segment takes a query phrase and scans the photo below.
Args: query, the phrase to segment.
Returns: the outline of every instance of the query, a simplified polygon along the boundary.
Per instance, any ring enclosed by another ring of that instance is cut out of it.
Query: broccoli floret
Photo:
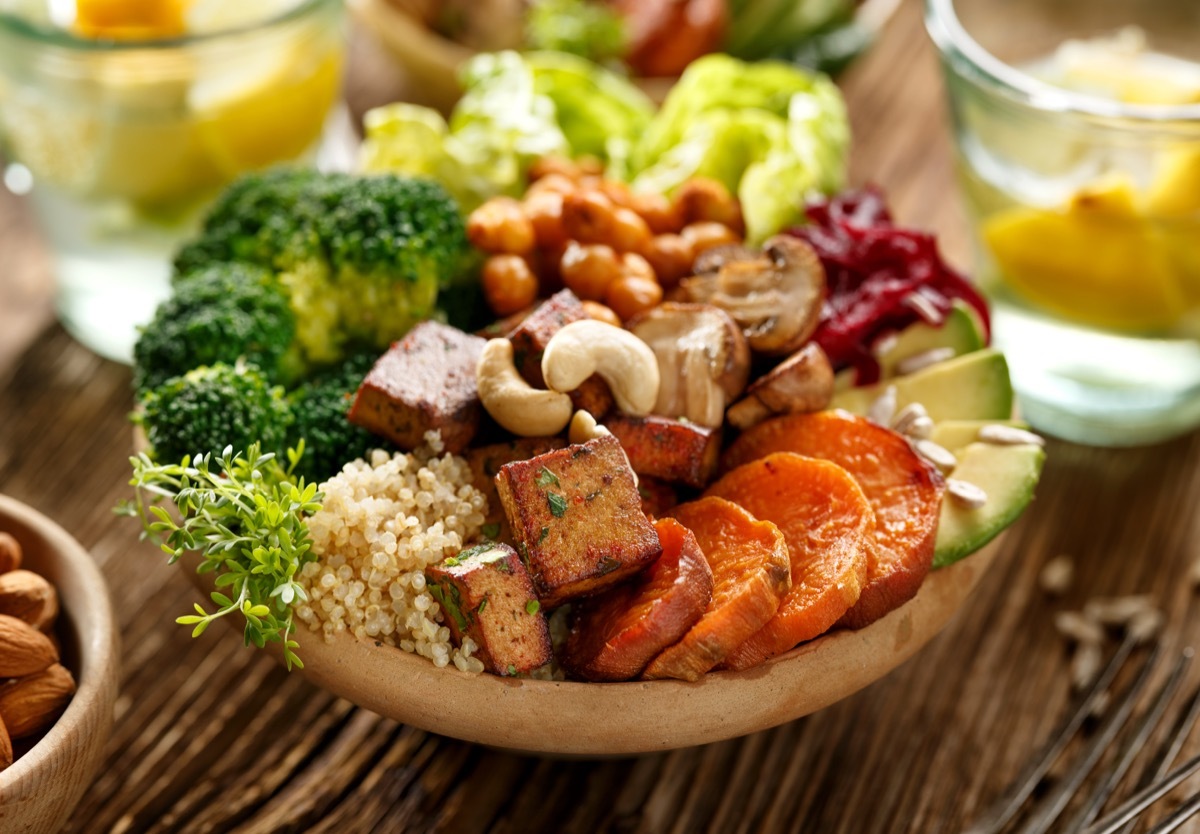
[[[177,280],[172,296],[159,307],[152,321],[144,327],[134,349],[135,364],[134,381],[137,390],[144,393],[197,366],[222,362],[233,365],[240,357],[258,366],[272,381],[287,383],[304,371],[293,343],[297,327],[288,294],[270,271],[245,263],[216,263]]]
[[[263,452],[283,453],[292,413],[280,387],[271,385],[264,375],[252,366],[241,363],[234,365],[217,363],[210,366],[202,366],[169,380],[145,396],[140,420],[156,461],[177,462],[185,456],[209,453],[219,456],[227,445],[243,453],[254,442],[260,443]]]
[[[279,170],[245,177],[225,193],[206,220],[202,238],[182,250],[175,263],[182,274],[215,260],[243,260],[273,269],[288,292],[297,323],[296,338],[305,358],[313,364],[329,364],[362,347],[384,348],[416,322],[434,312],[438,291],[447,286],[468,267],[470,252],[459,207],[441,186],[433,182],[390,175],[369,177]]]
[[[318,374],[298,387],[287,396],[294,418],[289,431],[288,447],[296,448],[302,438],[305,444],[305,452],[296,472],[313,482],[321,482],[338,473],[347,462],[364,457],[371,449],[392,447],[387,441],[349,422],[347,414],[358,386],[374,364],[376,354],[372,352],[352,356],[339,366]]]

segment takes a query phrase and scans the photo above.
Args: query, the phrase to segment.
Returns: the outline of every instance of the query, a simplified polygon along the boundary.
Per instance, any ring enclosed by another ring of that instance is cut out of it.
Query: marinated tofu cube
[[[439,430],[446,451],[456,454],[465,448],[479,429],[482,411],[476,388],[476,368],[485,340],[440,323],[427,321],[417,325],[378,360],[359,388],[348,416],[351,422],[391,441],[401,448],[411,450],[421,445],[428,430]]]
[[[515,550],[504,544],[487,543],[470,549],[425,570],[427,586],[445,613],[445,622],[456,646],[461,646],[464,639],[469,636],[478,648],[475,654],[490,672],[504,676],[527,673],[550,662],[552,654],[548,625],[525,567]]]
[[[496,479],[497,490],[516,543],[542,604],[549,608],[573,598],[595,593],[638,571],[658,557],[662,550],[657,534],[641,508],[641,499],[620,443],[609,434],[589,441],[502,466]]]
[[[546,346],[555,333],[567,324],[589,318],[579,299],[567,288],[550,297],[520,323],[509,336],[513,346],[514,363],[521,375],[534,387],[546,388],[541,368],[542,357]],[[598,418],[612,411],[614,401],[608,385],[597,374],[587,379],[574,391],[570,393],[575,410],[586,410]]]
[[[653,415],[642,418],[611,414],[604,422],[605,427],[618,439],[624,448],[633,469],[639,476],[647,476],[700,489],[705,487],[712,479],[718,467],[721,441],[721,431],[691,423]]]
[[[487,497],[488,507],[483,528],[484,536],[494,541],[512,543],[512,534],[497,492],[495,478],[501,466],[516,461],[523,461],[552,450],[564,448],[566,441],[559,437],[521,438],[471,449],[464,453],[471,470],[473,485]]]

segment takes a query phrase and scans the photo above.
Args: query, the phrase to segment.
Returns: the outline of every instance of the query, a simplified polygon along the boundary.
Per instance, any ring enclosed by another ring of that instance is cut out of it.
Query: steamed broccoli
[[[263,452],[283,453],[292,413],[280,387],[271,385],[265,376],[254,367],[241,363],[234,365],[217,363],[210,366],[202,366],[169,380],[145,396],[140,420],[157,461],[179,462],[185,456],[210,453],[219,458],[226,446],[232,446],[235,452],[243,452],[253,444],[259,444]]]
[[[144,393],[197,366],[223,362],[232,364],[241,357],[259,367],[272,381],[287,382],[299,375],[302,369],[293,343],[297,326],[286,291],[269,271],[246,263],[215,263],[177,280],[172,296],[158,308],[152,321],[143,329],[134,349],[136,390]]]
[[[176,259],[176,268],[182,275],[217,260],[241,260],[275,270],[288,293],[297,322],[296,338],[304,358],[314,364],[330,364],[359,347],[383,348],[402,335],[413,323],[432,314],[439,289],[448,286],[467,267],[470,250],[458,206],[438,183],[389,175],[368,177],[283,170],[245,176],[224,193],[207,218],[201,238],[184,249]]]
[[[345,463],[365,456],[370,449],[390,447],[388,442],[349,422],[347,414],[358,386],[374,364],[376,356],[373,352],[354,355],[338,366],[318,374],[295,389],[287,397],[293,416],[287,446],[295,448],[303,438],[306,451],[298,466],[297,474],[302,475],[308,480],[319,483],[338,473]]]

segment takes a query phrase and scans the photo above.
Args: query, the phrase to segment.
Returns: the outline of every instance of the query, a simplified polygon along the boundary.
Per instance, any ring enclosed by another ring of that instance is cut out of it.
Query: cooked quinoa
[[[483,662],[471,655],[479,648],[468,637],[458,649],[454,648],[439,605],[427,591],[423,569],[463,550],[464,544],[479,537],[487,509],[487,498],[472,485],[469,467],[464,458],[445,453],[437,433],[426,434],[426,445],[409,454],[373,451],[368,459],[346,464],[341,473],[320,486],[325,496],[322,508],[307,521],[317,560],[306,564],[297,579],[310,598],[296,608],[297,617],[330,640],[336,633],[348,630],[358,638],[375,640],[424,656],[441,668],[451,663],[462,671],[483,672]]]

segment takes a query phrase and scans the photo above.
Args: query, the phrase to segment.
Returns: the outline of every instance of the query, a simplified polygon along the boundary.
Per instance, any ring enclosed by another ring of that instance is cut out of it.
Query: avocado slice
[[[1008,420],[1013,414],[1013,392],[1006,361],[1002,353],[994,349],[984,349],[953,358],[908,375],[882,381],[873,385],[841,391],[835,394],[831,406],[864,416],[870,407],[889,385],[896,386],[897,410],[912,402],[920,402],[935,422],[946,420]]]
[[[930,439],[942,447],[955,453],[978,440],[978,432],[982,427],[990,425],[1003,425],[1028,430],[1028,424],[1018,420],[945,420],[934,426]]]
[[[976,485],[987,493],[987,502],[980,508],[968,509],[959,505],[948,495],[943,499],[933,561],[934,568],[945,567],[977,551],[993,539],[1019,516],[1031,501],[1040,475],[1045,454],[1041,447],[1033,445],[1012,445],[1006,446],[975,442],[969,444],[957,452],[958,464],[950,476]]]

